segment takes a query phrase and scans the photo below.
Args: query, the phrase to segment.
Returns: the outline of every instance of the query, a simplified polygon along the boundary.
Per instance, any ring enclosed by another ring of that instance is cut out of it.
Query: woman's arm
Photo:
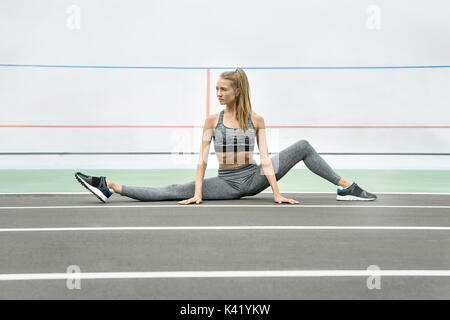
[[[209,153],[210,145],[213,133],[216,116],[211,114],[205,121],[203,128],[201,148],[197,165],[196,173],[195,186],[195,190],[194,197],[178,202],[180,204],[187,204],[196,203],[198,204],[202,202],[202,187],[205,171],[206,170]]]
[[[214,116],[210,116],[206,119],[202,135],[202,140],[199,157],[197,165],[196,177],[195,192],[195,196],[202,197],[202,187],[205,171],[207,167],[208,157],[209,155],[210,145],[213,133],[213,122],[215,118]]]
[[[273,191],[274,197],[274,202],[279,203],[285,202],[293,204],[298,204],[299,202],[293,199],[289,199],[282,196],[279,190],[275,174],[271,160],[269,156],[266,136],[265,129],[265,123],[263,117],[255,115],[257,135],[258,148],[260,152],[260,156],[261,166],[263,169],[264,173],[268,180]]]

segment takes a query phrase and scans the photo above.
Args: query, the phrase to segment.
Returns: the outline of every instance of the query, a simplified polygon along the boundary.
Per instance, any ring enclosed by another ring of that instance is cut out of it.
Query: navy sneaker
[[[103,202],[106,202],[107,198],[109,198],[113,193],[107,186],[106,177],[93,177],[85,175],[79,172],[75,174],[76,179],[86,188],[94,194],[97,198]]]
[[[344,189],[339,188],[338,190],[337,188],[337,196],[336,200],[346,201],[350,201],[354,200],[359,201],[373,201],[377,199],[377,196],[366,191],[362,189],[354,182],[353,181],[352,185]]]

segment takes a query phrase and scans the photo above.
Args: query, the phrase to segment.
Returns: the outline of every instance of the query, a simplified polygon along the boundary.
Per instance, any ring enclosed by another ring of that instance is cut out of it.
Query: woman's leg
[[[273,157],[271,159],[277,181],[283,177],[294,165],[303,160],[307,168],[316,174],[336,185],[346,185],[348,182],[344,180],[334,171],[306,140],[299,140]],[[269,187],[270,185],[260,164],[256,173],[250,184],[246,195],[254,195],[259,193]]]
[[[110,183],[114,190],[120,186],[120,194],[137,200],[144,201],[182,200],[188,199],[194,196],[195,190],[195,180],[184,184],[173,184],[162,187],[137,187],[121,185],[108,181],[108,188]],[[242,192],[235,189],[222,179],[218,177],[214,177],[212,178],[204,179],[202,186],[202,200],[221,200],[238,199],[242,196]]]

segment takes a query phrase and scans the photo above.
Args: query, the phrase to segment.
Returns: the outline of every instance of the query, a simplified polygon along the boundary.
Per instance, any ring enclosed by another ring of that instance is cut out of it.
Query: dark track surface
[[[316,229],[308,230],[103,230],[0,232],[0,275],[39,273],[65,273],[68,266],[77,264],[83,272],[230,271],[289,270],[366,270],[369,265],[377,265],[383,270],[450,270],[450,230],[331,230]],[[331,226],[450,227],[450,208],[381,208],[377,206],[450,206],[450,195],[381,194],[376,202],[337,202],[332,194],[285,194],[300,201],[300,205],[274,205],[271,193],[233,201],[204,201],[201,205],[181,206],[174,201],[158,202],[139,202],[115,195],[109,203],[103,204],[90,194],[76,195],[0,195],[0,229],[22,228],[115,227],[204,226]],[[366,285],[367,277],[325,277],[211,278],[105,279],[81,280],[81,290],[68,290],[65,280],[28,280],[0,281],[0,299],[267,299],[450,299],[450,277],[398,276],[381,278],[381,290],[369,290]],[[43,206],[77,206],[77,208],[25,208],[5,209],[5,207],[38,207]],[[302,207],[315,204],[319,207]]]

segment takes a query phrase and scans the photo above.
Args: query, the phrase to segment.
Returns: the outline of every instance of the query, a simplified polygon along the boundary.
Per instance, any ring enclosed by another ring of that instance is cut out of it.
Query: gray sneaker
[[[336,200],[345,201],[373,201],[377,199],[377,196],[366,191],[362,189],[354,182],[352,182],[354,183],[350,186],[344,189],[338,189],[337,191],[337,195]]]
[[[85,175],[79,172],[75,174],[76,179],[87,189],[93,193],[97,198],[103,202],[106,202],[107,198],[109,198],[112,194],[111,190],[107,187],[106,178],[104,177],[94,177]]]

